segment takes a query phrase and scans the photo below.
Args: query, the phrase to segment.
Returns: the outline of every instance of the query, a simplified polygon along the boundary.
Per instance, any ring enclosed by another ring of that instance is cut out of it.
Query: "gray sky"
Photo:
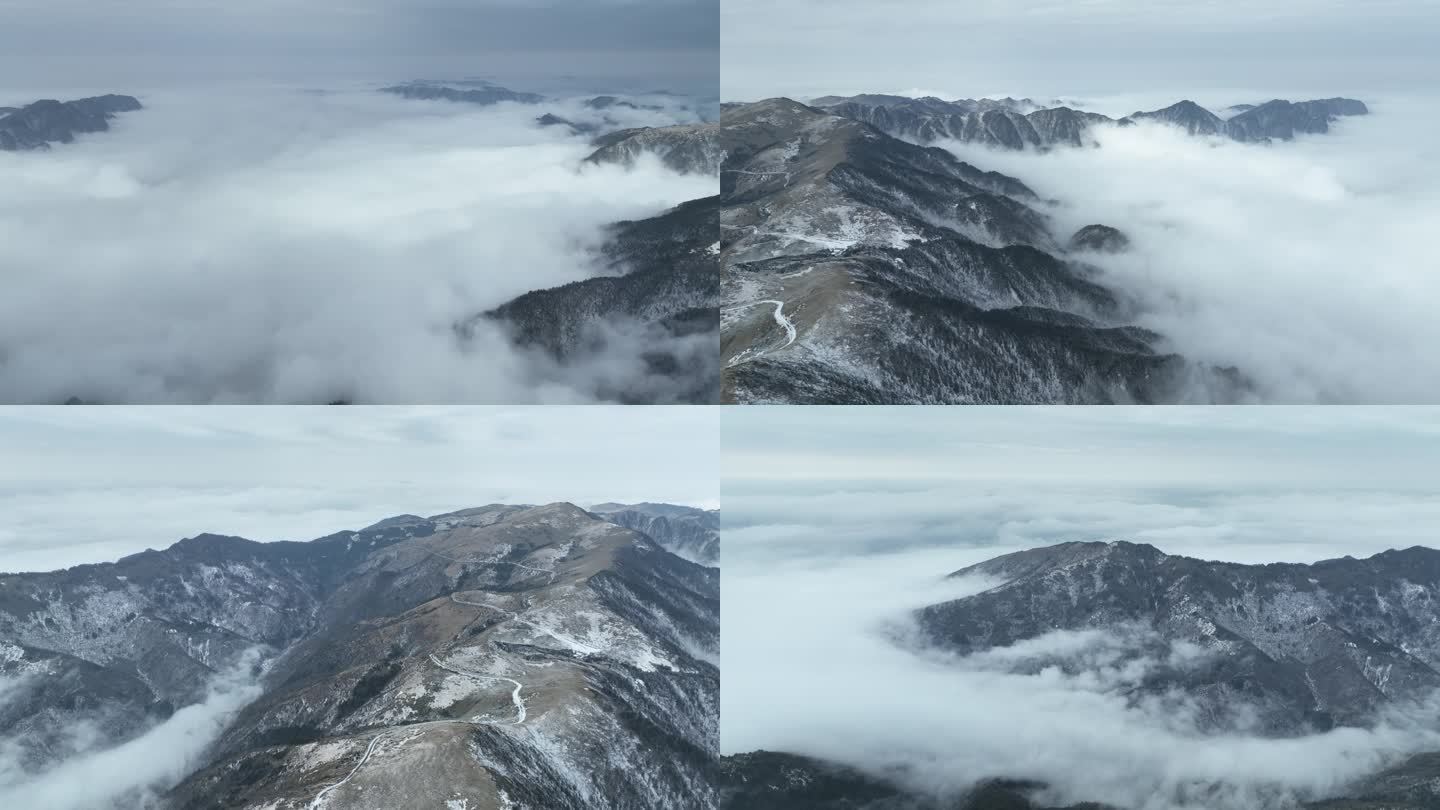
[[[1440,410],[1429,408],[1355,408],[1334,406],[1307,408],[1024,408],[748,408],[725,412],[722,468],[728,567],[791,558],[928,549],[946,556],[937,574],[1013,550],[1063,541],[1121,539],[1152,543],[1167,552],[1248,562],[1305,561],[1346,555],[1365,556],[1393,547],[1440,544]]]
[[[1237,92],[1374,94],[1426,89],[1440,68],[1432,46],[1440,27],[1440,5],[1430,0],[1150,0],[972,0],[961,4],[911,0],[877,3],[860,0],[726,0],[722,5],[722,96],[728,100],[750,100],[777,95],[810,96],[832,93],[923,91],[951,98],[990,95],[1049,97],[1064,94],[1194,93],[1232,89]]]
[[[0,571],[45,570],[87,562],[102,562],[208,531],[260,540],[307,540],[402,513],[432,514],[491,503],[654,501],[717,507],[718,414],[713,408],[564,406],[521,408],[113,407],[6,407],[0,414]]]
[[[718,79],[718,0],[420,0],[257,0],[240,4],[203,0],[136,0],[124,4],[102,0],[0,0],[0,72],[6,86],[72,87],[108,84],[115,89],[240,80],[329,81],[348,79],[387,81],[416,77],[484,75],[518,83],[565,74],[593,81],[658,80],[692,91],[707,87],[712,94]]]

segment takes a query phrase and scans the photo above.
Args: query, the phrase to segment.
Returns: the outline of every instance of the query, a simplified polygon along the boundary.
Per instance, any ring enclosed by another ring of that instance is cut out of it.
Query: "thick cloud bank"
[[[0,401],[203,402],[437,402],[583,401],[645,375],[640,357],[602,356],[578,372],[511,348],[498,329],[483,323],[469,342],[457,341],[454,324],[528,291],[584,279],[600,272],[592,257],[609,222],[654,215],[681,201],[715,194],[714,178],[681,176],[648,161],[633,168],[582,165],[588,139],[533,122],[542,111],[579,121],[600,115],[573,102],[488,107],[404,100],[369,91],[335,93],[260,91],[141,94],[146,109],[117,118],[112,130],[42,153],[0,153],[0,231],[6,292],[0,299]],[[613,109],[606,112],[628,126],[670,124],[693,115],[676,108],[664,112]]]
[[[147,806],[154,791],[168,789],[191,771],[207,746],[216,741],[234,714],[260,694],[255,656],[247,656],[233,669],[217,674],[204,701],[179,709],[169,718],[138,737],[116,747],[100,750],[82,750],[38,774],[25,774],[12,759],[16,756],[5,740],[0,740],[0,806],[55,810],[96,810],[102,808],[125,810]],[[7,699],[23,699],[24,685],[12,682],[10,689],[0,680],[0,708]],[[93,739],[93,733],[79,727],[71,736],[77,740]]]
[[[997,776],[1044,781],[1052,802],[1100,801],[1137,810],[1264,810],[1293,807],[1293,801],[1324,796],[1415,751],[1440,745],[1440,735],[1409,718],[1433,717],[1434,706],[1395,715],[1369,729],[1347,728],[1299,738],[1267,739],[1246,733],[1245,712],[1237,710],[1224,729],[1200,731],[1199,708],[1180,693],[1135,700],[1129,696],[1156,669],[1201,665],[1204,654],[1188,644],[1167,644],[1140,628],[1055,633],[965,658],[928,649],[916,641],[908,612],[924,605],[977,593],[995,583],[973,580],[942,581],[941,575],[975,559],[974,553],[916,549],[894,554],[844,556],[747,565],[746,546],[727,547],[723,605],[725,681],[722,693],[722,747],[728,754],[759,749],[788,751],[838,761],[904,782],[913,789],[945,795]]]
[[[1245,492],[1192,488],[1131,489],[1075,486],[1038,491],[1028,487],[921,482],[874,491],[871,482],[853,482],[802,494],[789,490],[763,493],[726,485],[725,500],[745,496],[745,509],[726,519],[726,547],[751,546],[749,553],[782,561],[825,553],[867,554],[892,552],[899,548],[947,548],[975,562],[1015,551],[1061,542],[1123,540],[1152,544],[1172,554],[1252,564],[1279,562],[1307,563],[1349,555],[1363,557],[1389,549],[1433,544],[1440,519],[1440,497],[1430,494],[1339,490],[1270,490]]]
[[[1432,349],[1440,340],[1440,322],[1433,313],[1440,296],[1440,260],[1434,236],[1440,217],[1440,153],[1435,144],[1433,103],[1417,98],[1371,100],[1373,115],[1339,121],[1329,134],[1269,145],[1250,145],[1188,136],[1164,125],[1096,128],[1100,148],[1058,149],[1045,154],[999,152],[953,143],[945,145],[966,160],[1019,177],[1044,197],[1061,201],[1051,212],[1062,236],[1092,222],[1117,226],[1131,236],[1135,250],[1117,257],[1093,257],[1108,284],[1133,296],[1145,311],[1141,322],[1167,336],[1176,350],[1195,360],[1238,368],[1256,382],[1260,399],[1275,402],[1415,403],[1440,401],[1440,384]]]

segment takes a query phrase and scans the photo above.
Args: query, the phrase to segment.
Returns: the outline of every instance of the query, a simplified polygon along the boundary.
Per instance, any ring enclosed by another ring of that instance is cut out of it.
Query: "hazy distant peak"
[[[0,151],[45,150],[53,143],[72,143],[77,134],[109,131],[109,121],[120,113],[143,109],[140,101],[133,96],[109,94],[69,101],[41,99],[18,108],[0,108]]]
[[[545,96],[534,93],[516,91],[486,82],[473,83],[465,82],[441,82],[426,80],[417,80],[383,88],[379,91],[414,100],[439,100],[480,105],[490,105],[508,101],[529,104],[544,102]]]

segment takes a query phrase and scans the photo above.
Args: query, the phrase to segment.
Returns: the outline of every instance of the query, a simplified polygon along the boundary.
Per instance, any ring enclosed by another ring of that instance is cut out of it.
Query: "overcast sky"
[[[45,570],[88,562],[102,562],[208,531],[260,540],[306,540],[404,513],[427,515],[493,503],[578,503],[654,501],[717,507],[718,413],[703,407],[366,408],[286,407],[111,407],[6,407],[0,411],[0,571]]]
[[[1429,88],[1440,67],[1432,45],[1440,29],[1440,5],[1430,0],[1126,0],[971,0],[962,4],[911,0],[877,3],[860,0],[726,0],[722,5],[722,94],[726,100],[750,100],[779,95],[802,97],[834,93],[922,91],[949,98],[994,95],[1049,97],[1066,94],[1201,93],[1208,90],[1282,93],[1377,94]]]
[[[661,80],[692,90],[718,81],[718,0],[317,0],[258,0],[228,4],[213,0],[136,0],[120,3],[103,0],[0,0],[0,83],[8,88],[109,86],[116,91],[184,83],[270,80],[316,82],[355,79],[386,81],[417,77],[482,75],[523,84],[541,77],[572,76],[584,80],[620,79]]]
[[[1440,543],[1440,410],[1413,408],[1329,408],[866,407],[862,408],[745,408],[725,412],[722,465],[727,567],[774,560],[926,548],[941,553],[937,574],[1011,550],[1070,540],[1128,540],[1150,543],[1168,552],[1248,562],[1307,561],[1350,554],[1363,557],[1389,548]]]

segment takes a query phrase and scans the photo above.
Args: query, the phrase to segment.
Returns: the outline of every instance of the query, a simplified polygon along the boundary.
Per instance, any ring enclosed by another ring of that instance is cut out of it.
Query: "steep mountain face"
[[[603,504],[592,507],[591,511],[604,516],[608,520],[646,534],[674,554],[698,564],[715,567],[720,564],[719,510],[703,510],[664,504],[641,503],[633,505]]]
[[[418,80],[398,85],[381,88],[380,92],[388,93],[415,100],[440,100],[486,106],[508,101],[535,105],[544,101],[544,97],[534,93],[515,91],[483,81],[459,82],[439,82]]]
[[[958,572],[1006,580],[1003,585],[971,597],[928,607],[919,612],[920,624],[935,642],[965,654],[1008,645],[1055,630],[1139,626],[1156,631],[1162,639],[1194,644],[1207,655],[1203,665],[1158,676],[1150,686],[1156,691],[1178,686],[1206,707],[1220,725],[1241,709],[1254,710],[1259,732],[1275,735],[1304,733],[1340,725],[1364,725],[1383,707],[1422,699],[1440,685],[1440,551],[1422,548],[1386,552],[1364,560],[1347,558],[1308,565],[1238,565],[1166,555],[1151,546],[1121,543],[1069,543],[1004,556]]]
[[[40,100],[19,108],[0,109],[0,151],[48,150],[52,143],[73,143],[77,134],[109,131],[109,123],[118,113],[142,109],[141,103],[132,96],[108,95],[63,102],[55,100]]]
[[[632,165],[643,155],[649,154],[659,158],[667,167],[685,174],[715,175],[719,172],[723,156],[720,141],[720,126],[714,123],[704,123],[657,127],[649,127],[621,130],[601,136],[592,143],[597,149],[585,160],[592,163],[614,163],[627,166]]]
[[[647,375],[641,380],[626,380],[623,388],[597,390],[598,397],[634,403],[713,403],[718,401],[720,372],[717,359],[719,294],[717,261],[719,198],[693,200],[651,219],[616,224],[602,254],[610,273],[556,288],[529,292],[478,318],[503,322],[517,344],[542,350],[561,364],[587,365],[595,356],[615,352],[638,352]],[[473,328],[474,321],[457,327],[463,339]]]
[[[712,805],[718,726],[718,573],[668,553],[650,538],[568,504],[538,507],[491,506],[427,518],[403,516],[308,543],[264,544],[206,535],[107,565],[0,578],[0,673],[26,675],[0,718],[0,735],[29,748],[29,767],[40,771],[54,755],[45,733],[106,717],[100,748],[131,737],[179,705],[193,701],[211,675],[259,649],[265,661],[264,693],[231,723],[201,769],[165,796],[167,807],[366,808],[463,805],[472,808],[662,808]]]
[[[1235,371],[1201,367],[1161,350],[1159,336],[1129,325],[1134,306],[1095,282],[1096,271],[1059,247],[1041,203],[1021,181],[962,162],[945,150],[918,146],[885,134],[876,127],[784,99],[729,106],[722,115],[726,157],[721,176],[721,353],[725,365],[722,398],[732,402],[867,403],[1234,401],[1244,396],[1245,383]],[[1073,247],[1081,251],[1093,248],[1088,236]]]
[[[1234,115],[1228,121],[1188,99],[1158,110],[1137,112],[1119,120],[1067,106],[1042,107],[1029,100],[961,100],[949,102],[934,97],[917,99],[894,96],[861,95],[850,97],[827,97],[813,101],[815,106],[837,115],[868,123],[891,135],[923,143],[946,139],[1013,150],[1044,149],[1059,145],[1080,146],[1094,143],[1087,131],[1094,124],[1111,123],[1126,125],[1148,120],[1174,125],[1192,135],[1221,136],[1249,143],[1292,139],[1296,133],[1324,134],[1331,124],[1337,117],[1369,114],[1366,105],[1358,100],[1339,98],[1298,102],[1276,100],[1260,105],[1237,105],[1226,110]]]

